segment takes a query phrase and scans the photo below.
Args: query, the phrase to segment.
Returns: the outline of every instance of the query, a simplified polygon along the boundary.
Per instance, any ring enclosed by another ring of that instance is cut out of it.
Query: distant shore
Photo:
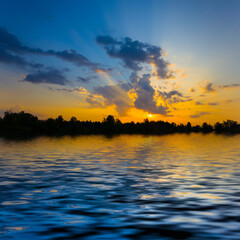
[[[45,120],[41,120],[29,113],[22,112],[17,113],[5,112],[4,117],[0,119],[0,136],[7,137],[14,137],[35,136],[44,135],[48,136],[71,135],[104,134],[106,135],[121,134],[146,134],[159,135],[173,133],[186,133],[197,132],[208,133],[212,132],[219,133],[232,133],[230,134],[240,133],[240,125],[237,121],[229,120],[223,121],[222,123],[218,122],[213,125],[206,123],[206,122],[201,125],[197,125],[193,126],[189,121],[186,125],[182,124],[171,123],[163,121],[150,121],[147,119],[140,123],[139,122],[135,123],[133,122],[123,123],[118,119],[116,119],[111,115],[101,121],[80,121],[73,117],[68,121],[64,120],[62,116],[57,117],[56,119],[50,118]]]

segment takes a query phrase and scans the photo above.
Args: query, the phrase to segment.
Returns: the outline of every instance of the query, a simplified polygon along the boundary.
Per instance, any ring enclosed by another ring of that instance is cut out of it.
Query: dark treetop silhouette
[[[68,121],[64,120],[60,114],[56,119],[50,118],[42,121],[32,114],[21,111],[20,113],[5,112],[4,117],[0,119],[0,135],[5,136],[17,136],[40,135],[58,135],[97,134],[159,134],[174,133],[178,132],[182,133],[198,132],[202,132],[206,133],[211,132],[222,133],[220,132],[235,133],[240,133],[240,125],[238,122],[231,120],[223,121],[223,123],[218,122],[213,125],[207,124],[206,122],[201,125],[192,126],[189,121],[186,125],[159,121],[150,121],[146,119],[141,123],[137,122],[123,123],[118,119],[115,119],[114,116],[110,115],[101,122],[97,121],[94,122],[90,121],[80,121],[73,117]]]

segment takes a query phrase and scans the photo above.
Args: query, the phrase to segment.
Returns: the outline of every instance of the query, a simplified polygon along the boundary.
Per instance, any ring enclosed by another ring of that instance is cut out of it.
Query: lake
[[[101,136],[53,137],[40,137],[28,140],[12,140],[0,139],[0,239],[32,240],[45,239],[57,240],[74,239],[149,239],[188,239],[195,240],[204,239],[211,240],[222,239],[226,240],[240,239],[240,135],[233,136],[210,134],[194,133],[190,134],[176,134],[160,136],[124,135],[111,137]]]

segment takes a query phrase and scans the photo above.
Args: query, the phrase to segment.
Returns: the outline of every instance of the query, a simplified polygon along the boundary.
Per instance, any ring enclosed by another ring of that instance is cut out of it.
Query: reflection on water
[[[205,135],[199,134],[175,134],[163,136],[143,136],[125,135],[109,138],[102,136],[89,136],[54,138],[42,137],[27,141],[12,141],[0,140],[0,234],[2,239],[52,239],[56,240],[75,239],[196,239],[240,239],[240,135],[230,136],[209,134]]]

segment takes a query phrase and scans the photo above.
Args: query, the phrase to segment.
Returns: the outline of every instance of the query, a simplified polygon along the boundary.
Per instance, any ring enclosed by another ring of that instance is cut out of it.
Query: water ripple
[[[240,168],[240,136],[225,137],[221,135],[207,134],[176,134],[164,136],[119,136],[112,138],[107,138],[103,136],[87,136],[54,138],[42,137],[30,140],[14,142],[0,139],[0,234],[3,239],[47,239],[51,240],[72,239],[155,239],[226,240],[240,239],[240,180],[239,176]]]

